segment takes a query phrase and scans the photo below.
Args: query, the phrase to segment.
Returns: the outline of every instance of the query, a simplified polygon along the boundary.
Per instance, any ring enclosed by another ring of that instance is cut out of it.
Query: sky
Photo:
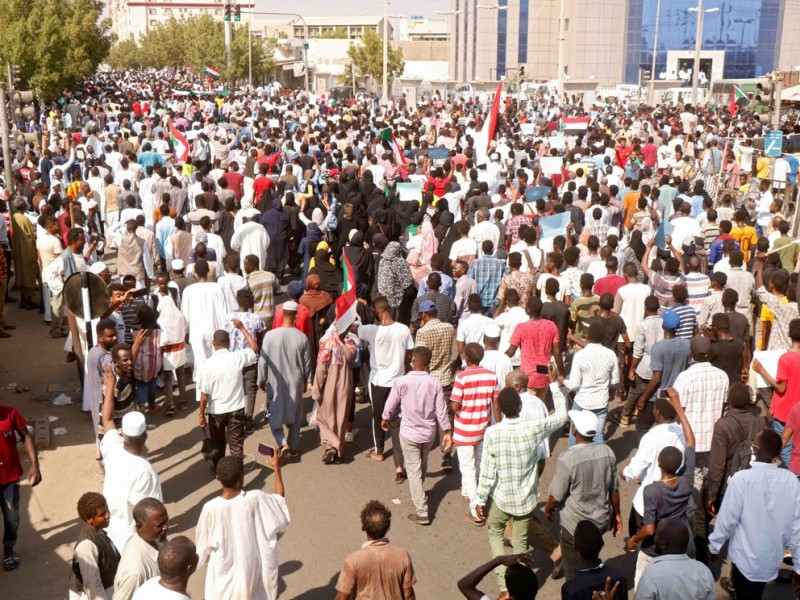
[[[340,15],[341,16],[381,16],[383,12],[383,0],[305,0],[299,5],[293,4],[291,10],[307,17]],[[387,14],[394,15],[414,16],[419,15],[434,18],[443,18],[432,13],[437,10],[449,10],[449,0],[390,0]],[[257,11],[281,10],[273,0],[256,0]]]

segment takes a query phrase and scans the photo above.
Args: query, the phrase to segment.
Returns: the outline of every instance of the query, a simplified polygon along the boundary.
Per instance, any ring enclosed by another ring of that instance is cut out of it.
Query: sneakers
[[[408,520],[418,525],[422,526],[426,526],[430,524],[430,517],[426,516],[419,515],[415,513],[407,515]]]

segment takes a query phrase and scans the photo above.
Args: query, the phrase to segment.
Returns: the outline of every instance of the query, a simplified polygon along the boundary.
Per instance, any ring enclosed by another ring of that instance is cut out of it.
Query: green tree
[[[317,36],[317,39],[347,39],[348,37],[346,29],[342,27],[336,27],[330,31]]]
[[[381,81],[383,72],[383,39],[373,30],[367,30],[360,43],[352,44],[348,50],[348,55],[355,66],[357,76],[369,76],[374,81]],[[398,48],[393,48],[389,45],[387,53],[387,67],[389,82],[393,79],[400,76],[404,70],[405,66],[402,49]]]
[[[17,64],[20,68],[21,87],[33,89],[43,101],[57,98],[64,89],[73,85],[82,77],[91,74],[107,55],[111,45],[110,23],[107,19],[99,20],[105,4],[102,0],[0,0],[0,12],[3,16],[0,32],[0,59]]]
[[[140,66],[139,47],[131,36],[130,39],[119,41],[112,47],[105,61],[110,67],[121,69],[126,69]]]

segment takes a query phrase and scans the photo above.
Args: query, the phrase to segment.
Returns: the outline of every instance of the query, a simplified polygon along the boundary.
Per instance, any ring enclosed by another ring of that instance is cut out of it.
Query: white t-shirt
[[[540,291],[540,294],[544,302],[548,302],[544,291],[546,282],[549,279],[556,279],[559,283],[559,292],[555,295],[557,301],[563,301],[565,295],[569,284],[568,280],[565,278],[552,275],[544,272],[537,280],[536,288]]]
[[[505,388],[505,383],[506,377],[513,369],[511,359],[504,353],[498,350],[485,350],[484,357],[479,366],[495,373],[498,382],[497,389],[499,391]]]
[[[370,384],[382,387],[391,387],[395,380],[405,374],[405,354],[414,348],[414,342],[408,327],[400,323],[395,322],[390,325],[359,325],[358,330],[358,337],[368,343],[370,347]]]
[[[156,576],[146,581],[133,595],[132,600],[191,600],[190,596],[167,589],[160,584],[160,576]]]
[[[483,345],[484,330],[487,325],[494,323],[492,319],[479,313],[470,313],[469,316],[458,324],[456,339],[458,342],[469,343],[477,343]]]
[[[451,247],[449,258],[451,261],[456,260],[461,256],[478,256],[478,245],[476,240],[471,238],[461,238],[456,240]]]
[[[625,323],[629,336],[633,336],[635,334],[638,324],[643,320],[645,311],[644,306],[644,301],[651,293],[651,289],[647,284],[639,283],[629,283],[619,288],[617,293],[622,299],[622,303],[619,315]]]
[[[530,318],[523,307],[517,306],[506,311],[495,317],[494,321],[501,329],[501,339],[499,348],[501,352],[506,352],[510,345],[510,340],[517,325],[528,321]],[[518,348],[511,360],[513,366],[518,367],[520,364],[520,350]]]

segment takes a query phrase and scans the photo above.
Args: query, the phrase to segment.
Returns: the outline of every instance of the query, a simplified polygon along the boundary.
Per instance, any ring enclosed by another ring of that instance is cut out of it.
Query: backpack
[[[531,247],[528,247],[520,253],[525,257],[529,271],[532,275],[532,289],[535,289],[538,283],[539,278],[545,272],[544,268],[546,257],[544,251],[539,248],[540,256],[539,267],[534,267],[529,251]]]
[[[745,432],[741,425],[736,419],[731,416],[728,417],[733,424],[734,430],[738,431],[740,441],[736,444],[734,452],[730,462],[730,474],[725,481],[720,491],[720,497],[722,497],[733,475],[738,472],[750,468],[750,464],[752,456],[751,447],[759,430],[760,424],[760,418],[754,415],[749,432]]]

